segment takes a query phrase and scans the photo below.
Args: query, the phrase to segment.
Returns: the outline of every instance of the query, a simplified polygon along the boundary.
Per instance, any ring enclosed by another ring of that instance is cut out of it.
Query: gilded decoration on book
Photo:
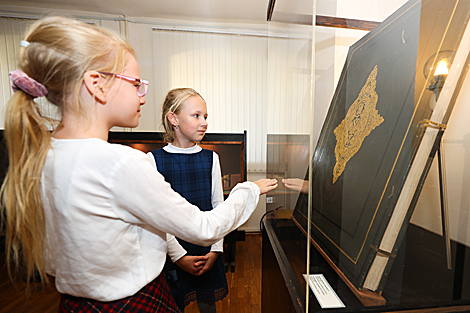
[[[333,184],[342,175],[347,163],[359,150],[366,137],[378,126],[384,121],[383,117],[379,115],[376,105],[378,100],[378,96],[375,90],[376,86],[377,64],[370,74],[358,97],[349,109],[344,119],[334,131],[337,140],[335,151],[336,163],[333,170]]]

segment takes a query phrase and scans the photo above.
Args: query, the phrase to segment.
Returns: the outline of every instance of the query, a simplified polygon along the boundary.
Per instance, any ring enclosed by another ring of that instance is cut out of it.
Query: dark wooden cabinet
[[[202,148],[214,151],[219,155],[224,193],[227,196],[232,188],[239,182],[246,181],[247,177],[246,154],[246,131],[243,133],[209,133],[205,135],[203,139],[199,144]],[[112,143],[117,143],[130,146],[146,153],[150,151],[164,147],[166,144],[163,138],[163,132],[120,132],[110,131],[108,141]]]

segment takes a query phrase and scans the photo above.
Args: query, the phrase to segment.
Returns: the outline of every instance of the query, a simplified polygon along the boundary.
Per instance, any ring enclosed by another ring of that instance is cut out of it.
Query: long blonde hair
[[[10,264],[14,263],[16,269],[24,269],[28,281],[38,273],[43,282],[47,282],[44,260],[44,255],[47,250],[44,214],[41,201],[41,174],[50,145],[51,138],[50,121],[30,95],[20,89],[12,96],[7,105],[4,132],[8,151],[9,165],[6,177],[0,191],[1,201],[1,215],[5,219],[3,223],[6,228],[6,246],[8,271],[12,278]],[[24,38],[29,45],[20,49],[19,62],[19,69],[38,82],[45,86],[48,92],[46,97],[62,114],[65,106],[73,112],[80,114],[86,114],[82,109],[79,95],[85,72],[91,70],[119,73],[123,71],[128,53],[134,54],[132,47],[117,35],[111,32],[73,19],[58,16],[44,18],[31,25]]]
[[[173,142],[175,138],[175,132],[173,126],[170,122],[167,117],[168,113],[172,112],[172,113],[176,114],[180,111],[182,103],[187,99],[192,96],[196,96],[200,97],[204,101],[205,101],[203,97],[195,90],[191,88],[176,88],[169,91],[162,105],[162,124],[165,130],[164,139],[167,142]]]

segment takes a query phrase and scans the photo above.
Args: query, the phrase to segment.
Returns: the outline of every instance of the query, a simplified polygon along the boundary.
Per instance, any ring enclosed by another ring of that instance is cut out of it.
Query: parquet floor
[[[229,287],[229,294],[225,299],[217,303],[217,312],[222,313],[261,313],[261,268],[262,248],[261,244],[262,240],[261,234],[257,233],[247,233],[245,241],[240,241],[236,243],[235,273],[226,273]],[[4,254],[0,253],[1,266],[0,271],[0,313],[57,313],[58,309],[59,295],[54,286],[50,286],[44,290],[41,290],[41,286],[35,286],[37,290],[33,292],[29,298],[25,297],[24,285],[13,286],[8,277],[4,263]],[[198,309],[195,302],[185,308],[185,313],[197,313]]]

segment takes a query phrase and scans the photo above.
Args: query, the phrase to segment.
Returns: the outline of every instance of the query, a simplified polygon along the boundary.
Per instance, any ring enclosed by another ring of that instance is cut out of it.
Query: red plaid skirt
[[[125,313],[155,312],[164,313],[181,313],[173,298],[163,275],[159,275],[156,279],[148,284],[139,291],[135,295],[118,300],[109,302],[103,302],[90,299],[62,294],[59,306],[59,313],[112,313],[116,312]]]

